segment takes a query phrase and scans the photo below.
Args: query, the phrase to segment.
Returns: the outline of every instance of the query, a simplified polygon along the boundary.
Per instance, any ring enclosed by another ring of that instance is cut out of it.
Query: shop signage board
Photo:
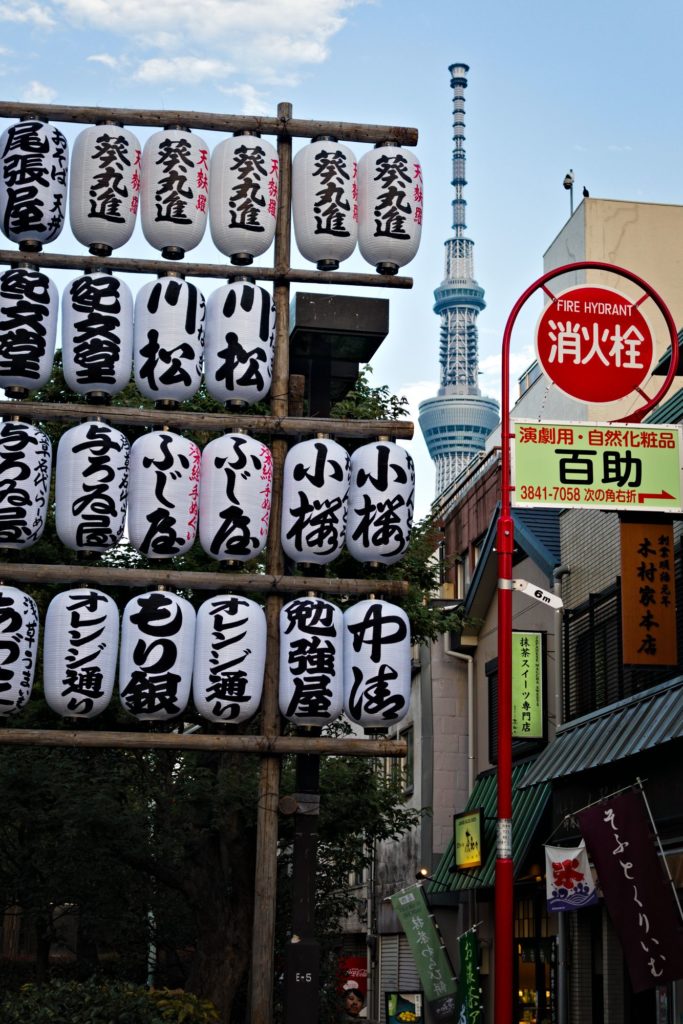
[[[656,350],[651,329],[640,307],[645,295],[637,302],[615,289],[596,285],[583,285],[569,288],[556,295],[543,311],[536,326],[536,350],[542,370],[562,392],[579,401],[598,403],[606,403],[623,399],[640,388],[650,375],[654,366]]]
[[[539,740],[545,739],[543,697],[543,634],[539,632],[512,632],[512,739]]]
[[[455,867],[459,870],[463,870],[482,867],[483,862],[483,830],[484,812],[482,807],[454,814],[454,851]]]
[[[677,425],[642,425],[610,423],[516,421],[511,421],[511,458],[512,484],[511,505],[519,507],[570,507],[597,508],[623,512],[680,512],[683,504],[681,427]]]

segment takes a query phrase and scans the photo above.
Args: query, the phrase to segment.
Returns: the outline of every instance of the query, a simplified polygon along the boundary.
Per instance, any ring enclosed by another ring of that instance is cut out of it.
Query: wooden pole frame
[[[292,283],[357,287],[412,288],[411,277],[291,268],[291,185],[292,139],[327,135],[343,141],[376,144],[416,145],[418,134],[415,128],[293,119],[291,103],[279,103],[276,118],[161,110],[141,110],[0,102],[0,117],[29,118],[89,124],[106,122],[159,129],[169,125],[219,132],[249,132],[276,136],[280,177],[273,267],[242,267],[231,265],[113,257],[75,256],[43,251],[37,253],[0,250],[0,263],[90,272],[106,268],[115,273],[164,274],[171,268],[184,277],[231,279],[246,274],[258,281],[272,281],[276,316],[276,340],[271,393],[271,417],[228,412],[211,414],[70,403],[37,403],[29,401],[0,401],[0,419],[16,418],[39,422],[76,422],[96,416],[120,427],[169,427],[196,432],[224,432],[242,428],[269,436],[273,457],[273,483],[270,528],[264,574],[111,568],[105,564],[45,565],[0,562],[0,579],[17,583],[146,587],[164,586],[216,592],[227,590],[264,595],[268,650],[261,714],[261,734],[157,732],[104,732],[89,728],[37,730],[0,727],[0,745],[28,746],[235,751],[260,757],[250,1008],[250,1024],[272,1024],[279,786],[281,757],[290,754],[322,754],[381,757],[406,757],[405,741],[350,737],[282,736],[278,704],[279,614],[284,595],[310,591],[347,596],[366,596],[373,592],[389,598],[405,596],[408,584],[397,580],[355,580],[286,575],[280,536],[282,476],[289,439],[322,432],[342,438],[373,439],[381,435],[396,439],[411,439],[414,424],[403,421],[346,421],[288,416],[290,288]]]

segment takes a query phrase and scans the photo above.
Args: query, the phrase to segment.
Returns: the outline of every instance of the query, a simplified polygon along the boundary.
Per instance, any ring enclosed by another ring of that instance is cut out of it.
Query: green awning
[[[493,887],[495,875],[496,844],[497,774],[495,769],[478,776],[466,805],[466,811],[482,807],[484,814],[484,848],[486,852],[485,861],[481,868],[455,873],[450,870],[454,865],[454,844],[452,838],[427,888],[427,892],[435,897],[448,891],[460,891]],[[528,761],[512,766],[512,848],[515,876],[519,874],[525,854],[550,797],[551,787],[547,783],[523,789],[518,788],[533,765],[533,761]]]

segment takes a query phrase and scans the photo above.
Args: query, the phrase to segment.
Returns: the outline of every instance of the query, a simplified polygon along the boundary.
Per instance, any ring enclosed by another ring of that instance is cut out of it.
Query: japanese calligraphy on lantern
[[[89,246],[93,255],[108,255],[129,240],[134,229],[139,201],[141,161],[141,147],[135,135],[121,127],[100,125],[85,129],[77,136],[72,155],[69,208],[72,231],[81,244]]]
[[[341,610],[332,603],[321,598],[301,597],[286,603],[281,610],[280,619],[281,652],[280,659],[279,698],[280,710],[284,717],[297,724],[322,726],[335,720],[342,713],[343,699],[343,665],[342,642],[343,616]]]
[[[350,458],[347,452],[335,441],[323,437],[298,443],[289,450],[285,459],[282,499],[281,543],[286,555],[296,562],[327,563],[339,555],[344,544],[347,512]]]
[[[274,236],[279,184],[279,162],[276,150],[270,143],[258,137],[243,135],[237,135],[220,143],[212,152],[209,194],[210,224],[213,241],[219,250],[230,257],[235,265],[246,265],[269,248]]]
[[[39,629],[38,608],[33,599],[16,588],[4,586],[0,588],[0,716],[10,715],[21,711],[31,695],[35,670]]]
[[[680,920],[673,893],[666,880],[650,829],[650,823],[642,794],[632,788],[575,814],[597,872],[611,919],[622,944],[634,992],[639,992],[683,976],[683,945],[680,940]]]
[[[215,595],[203,603],[197,614],[193,682],[193,701],[199,713],[208,720],[236,725],[250,718],[258,708],[263,688],[266,648],[266,622],[264,610],[252,600],[232,594]]]
[[[534,507],[590,507],[632,512],[652,509],[669,512],[679,511],[682,506],[681,463],[681,428],[677,425],[640,425],[609,423],[544,422],[512,420],[512,505]]]
[[[612,289],[597,285],[583,286],[563,290],[545,308],[536,326],[536,349],[540,365],[546,374],[561,391],[573,398],[587,402],[610,402],[624,398],[641,386],[651,373],[656,354],[652,333],[639,303]]]
[[[8,420],[0,425],[0,546],[19,550],[31,546],[41,537],[46,523],[52,461],[52,447],[48,436],[33,425]]]
[[[130,380],[133,343],[133,299],[129,288],[123,281],[108,273],[82,274],[70,282],[63,294],[62,303],[62,341],[64,377],[69,388],[79,394],[100,393],[112,395],[120,392]]]
[[[517,739],[544,739],[543,690],[543,633],[512,632],[512,738]]]
[[[211,441],[204,449],[201,466],[199,531],[200,543],[206,553],[216,560],[246,561],[260,554],[266,544],[271,504],[272,470],[272,453],[263,443],[243,434],[226,434]]]
[[[12,389],[38,389],[48,381],[52,369],[57,327],[59,299],[56,284],[41,271],[18,267],[5,271],[0,277],[0,386],[12,393]]]
[[[40,250],[44,243],[54,240],[60,233],[64,224],[68,169],[68,148],[65,136],[54,126],[38,120],[26,120],[10,125],[0,137],[0,226],[4,234],[23,248]]]
[[[652,665],[678,665],[673,527],[672,522],[620,522],[621,553],[621,591],[623,659],[625,664]]]
[[[365,600],[351,606],[344,614],[344,703],[345,711],[350,720],[365,727],[385,727],[403,720],[409,709],[411,676],[410,669],[410,625],[407,614],[399,607],[382,600]]]
[[[476,809],[455,814],[453,818],[454,838],[454,857],[455,867],[459,869],[467,869],[481,867],[483,860],[483,822],[484,812],[482,808]]]

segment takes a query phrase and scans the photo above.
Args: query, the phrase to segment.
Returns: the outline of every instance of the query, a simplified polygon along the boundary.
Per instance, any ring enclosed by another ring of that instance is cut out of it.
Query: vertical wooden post
[[[261,760],[259,783],[251,983],[251,1024],[271,1024],[273,1018],[272,1003],[277,876],[277,851],[280,762],[279,757],[267,756]],[[289,284],[283,277],[290,267],[292,139],[285,132],[278,138],[279,182],[278,207],[275,240],[275,278],[274,295],[276,322],[276,336],[271,393],[271,412],[274,417],[285,417],[288,411],[289,369]],[[279,734],[280,722],[278,705],[279,643],[279,617],[282,600],[277,594],[266,598],[268,660],[266,666],[261,719],[262,734],[270,738]],[[267,573],[279,576],[284,573],[284,557],[280,542],[281,503],[284,460],[287,452],[287,441],[275,438],[272,446],[273,462],[270,527],[267,554]],[[279,103],[278,118],[284,129],[292,116],[292,104]]]

